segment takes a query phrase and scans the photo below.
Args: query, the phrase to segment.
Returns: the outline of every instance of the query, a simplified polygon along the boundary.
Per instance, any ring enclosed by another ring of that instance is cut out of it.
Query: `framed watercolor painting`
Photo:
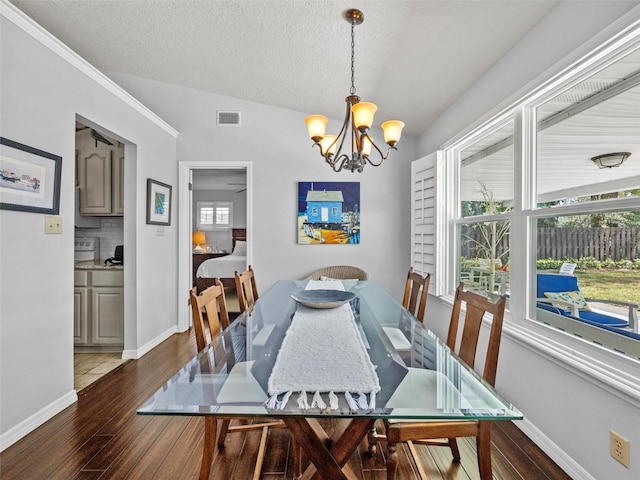
[[[298,182],[298,209],[297,220],[298,244],[360,244],[360,182]]]
[[[0,136],[0,209],[58,215],[59,211],[62,157],[41,150],[4,138]]]
[[[147,219],[145,223],[155,225],[170,225],[171,217],[171,196],[172,188],[171,186],[149,178],[147,181]]]

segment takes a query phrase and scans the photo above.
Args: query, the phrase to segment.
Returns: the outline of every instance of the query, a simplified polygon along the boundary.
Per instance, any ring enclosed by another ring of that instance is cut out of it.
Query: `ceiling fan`
[[[227,185],[232,186],[244,186],[245,188],[239,190],[234,193],[240,193],[246,191],[246,184],[245,182],[227,182]]]
[[[108,145],[115,145],[111,141],[101,134],[99,133],[94,129],[87,126],[85,126],[79,123],[76,123],[76,127],[75,129],[76,133],[84,130],[89,129],[91,130],[91,135],[96,141],[107,144]]]

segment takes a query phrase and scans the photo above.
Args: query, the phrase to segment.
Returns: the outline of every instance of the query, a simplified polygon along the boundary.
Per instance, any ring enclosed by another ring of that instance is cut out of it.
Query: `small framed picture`
[[[58,215],[59,211],[62,157],[7,139],[0,136],[0,209]]]
[[[170,225],[171,219],[171,194],[172,188],[171,186],[149,178],[147,181],[147,219],[145,223],[155,225]]]

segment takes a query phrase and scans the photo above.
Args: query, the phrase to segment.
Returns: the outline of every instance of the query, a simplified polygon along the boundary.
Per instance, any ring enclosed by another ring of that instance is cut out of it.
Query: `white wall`
[[[278,279],[302,278],[319,267],[336,264],[359,265],[400,299],[410,260],[408,247],[410,227],[409,207],[410,161],[416,158],[414,137],[404,135],[397,151],[379,168],[367,166],[362,174],[347,172],[334,173],[324,162],[308,137],[303,114],[241,100],[111,72],[106,72],[109,76],[179,130],[177,161],[253,161],[253,204],[248,207],[252,209],[253,226],[249,225],[248,237],[253,244],[253,267],[257,272],[260,289],[265,289]],[[297,245],[297,181],[359,181],[361,189],[362,234],[360,245]],[[216,110],[241,111],[241,127],[216,126]],[[377,131],[374,138],[382,140],[382,133]],[[329,128],[337,130],[335,121]]]
[[[525,420],[517,424],[575,479],[609,479],[630,480],[640,478],[640,364],[538,324],[520,326],[506,323],[502,342],[497,382],[497,390],[523,412]],[[625,24],[640,17],[638,2],[601,2],[563,2],[555,9],[475,84],[420,137],[418,150],[421,156],[436,150],[453,137],[486,119],[491,112],[496,112],[529,88],[524,86],[539,83],[588,52],[616,31],[607,27],[635,6],[631,16],[620,21]],[[631,468],[625,468],[609,456],[609,432],[612,428],[631,441]],[[428,303],[429,326],[444,339],[450,305],[431,296]]]
[[[176,184],[175,152],[177,132],[116,88],[109,88],[110,81],[100,75],[91,78],[84,72],[92,70],[78,57],[70,64],[43,43],[72,58],[69,51],[10,5],[3,2],[0,6],[0,57],[3,65],[0,71],[0,136],[62,156],[62,177],[60,207],[63,230],[61,235],[44,235],[44,215],[4,210],[0,211],[0,448],[4,448],[76,399],[73,383],[73,287],[75,132],[76,114],[103,127],[119,140],[127,142],[124,228],[126,248],[125,305],[125,349],[135,355],[143,352],[159,339],[175,331],[177,314],[176,279],[177,219],[175,209],[171,227],[165,227],[163,236],[157,236],[157,227],[146,225],[146,178],[151,177],[170,184]]]

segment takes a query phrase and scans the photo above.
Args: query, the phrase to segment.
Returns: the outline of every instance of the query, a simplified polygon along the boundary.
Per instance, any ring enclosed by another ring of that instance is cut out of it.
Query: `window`
[[[456,244],[458,245],[458,264],[456,282],[464,282],[467,288],[485,295],[506,293],[508,289],[508,270],[510,250],[510,223],[509,218],[513,209],[514,187],[514,156],[513,139],[514,123],[508,114],[504,121],[497,124],[495,128],[478,133],[456,148],[453,152],[459,166],[458,212],[454,223]]]
[[[437,201],[443,204],[436,209],[447,219],[444,243],[447,247],[446,286],[441,292],[451,296],[459,281],[486,296],[506,293],[509,297],[509,309],[521,312],[526,319],[546,324],[640,360],[640,332],[628,304],[640,304],[640,42],[637,28],[625,38],[621,36],[587,57],[578,65],[528,95],[493,119],[446,147],[444,173],[438,184],[452,187]],[[545,293],[540,290],[545,274],[560,275],[560,268],[564,262],[575,263],[576,288],[588,299],[586,308],[574,308],[565,304],[563,313],[546,307]],[[630,152],[631,156],[620,166],[601,169],[591,158],[612,152]],[[513,296],[509,287],[516,282],[523,287]],[[585,309],[603,316],[584,314]]]
[[[233,223],[232,217],[233,209],[233,202],[196,202],[197,212],[197,226],[198,230],[230,229]]]

